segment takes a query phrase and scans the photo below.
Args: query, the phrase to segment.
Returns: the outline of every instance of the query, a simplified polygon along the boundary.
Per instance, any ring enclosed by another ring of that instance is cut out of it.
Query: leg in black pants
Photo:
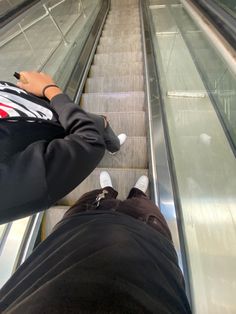
[[[117,190],[116,192],[112,187],[105,187],[105,188],[93,190],[82,195],[75,204],[71,207],[70,207],[68,211],[64,214],[63,219],[74,214],[85,211],[89,210],[93,210],[100,209],[99,206],[104,200],[112,200],[116,201],[116,198],[118,194]],[[100,195],[101,199],[99,201],[98,199]]]
[[[86,193],[67,211],[63,217],[63,219],[75,214],[89,210],[108,210],[117,211],[124,214],[128,215],[136,219],[140,220],[149,225],[161,233],[171,241],[172,241],[171,234],[165,219],[159,209],[147,196],[147,195],[140,190],[136,188],[132,188],[126,200],[122,201],[116,199],[118,192],[111,187],[106,187],[102,189],[97,189],[90,192]]]
[[[147,196],[147,195],[140,190],[136,188],[132,188],[126,200],[122,202],[122,205],[118,207],[117,211],[124,213],[144,222],[152,227],[161,233],[171,241],[172,239],[170,231],[165,219],[160,210]]]

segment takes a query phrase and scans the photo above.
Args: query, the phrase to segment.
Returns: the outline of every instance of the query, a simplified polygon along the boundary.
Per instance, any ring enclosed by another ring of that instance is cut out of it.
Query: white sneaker
[[[140,190],[144,193],[146,193],[149,183],[149,180],[147,176],[146,175],[142,175],[137,181],[135,185],[134,184],[134,188],[136,188]]]
[[[121,134],[118,135],[118,136],[120,144],[121,145],[123,145],[127,138],[127,135],[123,133]]]
[[[102,171],[100,174],[100,184],[101,188],[110,187],[112,187],[112,183],[111,178],[108,172],[106,171]]]
[[[123,133],[121,135],[120,133],[117,137],[119,140],[120,146],[122,146],[126,140],[127,139],[127,135]],[[107,151],[109,152],[109,154],[114,155],[118,152],[120,148],[116,151],[114,152]]]

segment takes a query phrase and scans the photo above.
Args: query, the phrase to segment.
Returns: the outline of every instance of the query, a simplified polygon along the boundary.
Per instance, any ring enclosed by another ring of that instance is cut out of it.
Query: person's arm
[[[58,114],[60,122],[68,135],[62,139],[56,139],[50,142],[40,141],[31,144],[22,152],[15,155],[5,163],[0,164],[0,193],[1,197],[0,214],[0,223],[2,223],[31,214],[34,212],[47,208],[55,202],[67,194],[88,176],[98,164],[104,154],[104,143],[92,120],[89,117],[79,106],[75,104],[58,88],[52,88],[51,93],[56,92],[52,97],[45,93],[45,97],[51,97],[51,105]],[[28,86],[25,90],[39,96],[33,89]],[[27,72],[24,72],[24,76],[29,80],[31,79]],[[34,81],[37,82],[37,78],[33,77]]]

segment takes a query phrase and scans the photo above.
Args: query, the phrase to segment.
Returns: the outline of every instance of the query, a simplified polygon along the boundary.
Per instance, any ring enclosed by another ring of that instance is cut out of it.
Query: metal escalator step
[[[103,29],[103,31],[111,30],[115,30],[119,29],[120,30],[124,30],[128,32],[129,32],[130,29],[136,28],[140,28],[140,33],[141,35],[141,30],[139,21],[131,21],[127,24],[126,24],[121,20],[117,20],[116,23],[110,24],[106,24],[106,25]]]
[[[129,18],[138,18],[140,17],[139,10],[135,9],[131,10],[127,10],[119,12],[120,11],[110,11],[110,12],[107,17],[108,18],[116,18],[114,19],[119,18],[127,19],[127,23],[129,20]]]
[[[113,0],[111,3],[111,9],[114,10],[123,10],[121,11],[128,9],[138,8],[139,2],[138,0],[122,0],[124,1],[117,0]]]
[[[126,198],[131,188],[132,188],[139,177],[144,174],[148,175],[148,169],[134,169],[112,168],[96,168],[83,182],[70,193],[65,197],[58,202],[62,205],[72,206],[78,199],[80,197],[85,193],[92,190],[100,188],[99,179],[100,172],[104,170],[108,171],[111,177],[114,189],[116,189],[119,193],[118,198],[122,200]]]
[[[116,4],[112,4],[111,7],[110,11],[118,10],[123,11],[130,10],[132,5],[132,9],[135,5],[137,9],[138,7],[139,9],[139,0],[132,2],[128,2],[123,0],[123,2],[117,1],[117,3]],[[157,0],[155,1],[159,1],[161,0]],[[118,3],[118,7],[117,5]]]
[[[108,13],[107,18],[113,18],[111,17],[118,18],[126,18],[128,23],[130,17],[134,17],[135,18],[140,17],[139,9],[132,7],[134,8],[129,8],[125,10],[114,9],[110,10],[109,15]]]
[[[120,6],[111,7],[111,10],[114,14],[114,12],[118,13],[127,12],[131,12],[132,15],[133,10],[137,10],[138,8],[138,6],[136,5],[128,5],[123,8],[119,7]]]
[[[133,24],[131,25],[135,24],[139,26],[140,25],[140,21],[139,17],[135,17],[131,16],[132,17],[126,17],[128,18],[122,17],[108,17],[106,21],[106,26],[104,27],[108,28],[110,26],[114,26],[112,25],[119,24],[128,25]]]
[[[118,14],[108,15],[106,20],[106,24],[110,24],[117,23],[128,24],[126,25],[133,23],[140,23],[140,21],[139,14],[137,13],[127,12],[128,13],[120,15]]]
[[[126,5],[130,5],[137,4],[138,6],[139,0],[111,0],[111,6],[121,6],[122,8],[128,6]]]
[[[105,168],[136,168],[138,169],[147,168],[148,164],[147,158],[147,154],[146,137],[142,136],[144,137],[127,137],[126,141],[122,146],[119,152],[118,151],[115,155],[111,155],[107,150],[104,157],[98,166],[98,167]]]
[[[113,44],[130,43],[135,43],[140,42],[141,44],[141,37],[140,33],[139,35],[134,34],[136,35],[131,34],[131,35],[126,34],[128,35],[127,36],[120,38],[118,36],[114,37],[103,37],[103,35],[100,39],[99,44],[106,45],[104,44],[109,44],[113,45]]]
[[[101,112],[98,114],[103,114],[107,116],[108,120],[116,134],[124,133],[128,136],[146,136],[145,116],[145,112],[141,111],[137,111],[138,112]]]
[[[126,36],[122,36],[118,33],[111,36],[103,36],[99,39],[101,40],[102,39],[106,40],[121,41],[127,42],[130,37],[132,39],[133,36],[137,36],[141,37],[141,33],[132,34],[131,35],[127,29],[127,31]]]
[[[128,12],[127,10],[127,13],[116,14],[108,15],[106,22],[107,23],[110,25],[112,25],[112,22],[117,23],[127,24],[128,25],[132,23],[140,23],[139,13],[133,13],[132,11]]]
[[[118,7],[122,10],[124,10],[129,7],[132,6],[136,6],[137,8],[139,4],[139,0],[112,0],[111,3],[111,8]]]
[[[142,52],[126,52],[120,53],[109,53],[97,54],[95,55],[93,64],[97,65],[102,64],[100,65],[109,64],[114,64],[119,63],[117,64],[123,63],[138,62],[143,61]]]
[[[135,42],[137,43],[122,43],[124,44],[117,43],[112,45],[110,44],[99,44],[97,48],[97,53],[102,53],[119,52],[129,52],[136,51],[134,52],[141,51],[142,47],[140,42]]]
[[[134,28],[127,30],[129,31],[125,30],[121,30],[116,28],[117,29],[111,29],[107,28],[106,30],[104,29],[102,33],[103,38],[104,37],[123,36],[135,34],[140,34],[141,32],[141,31],[140,27],[136,27]]]
[[[127,12],[131,14],[132,14],[136,13],[135,14],[139,13],[139,9],[138,5],[135,9],[134,7],[131,8],[123,6],[123,9],[121,10],[118,8],[112,8],[110,9],[109,14],[120,14],[118,15],[126,14]]]
[[[126,14],[134,15],[139,13],[139,7],[134,5],[130,6],[125,6],[121,9],[118,7],[111,7],[110,12],[109,10],[109,15],[123,15],[121,14],[128,15]]]
[[[135,75],[131,75],[133,76],[122,76],[106,77],[102,77],[88,78],[86,82],[85,88],[85,92],[87,93],[100,92],[117,92],[138,91],[143,91],[144,87],[144,83],[143,76]]]
[[[105,113],[109,111],[114,112],[118,112],[127,110],[128,111],[142,111],[144,108],[144,92],[123,92],[119,93],[83,93],[80,104],[84,109],[90,112],[103,112]]]
[[[90,72],[89,75],[90,77],[105,76],[112,76],[137,75],[142,75],[143,71],[143,63],[141,62],[136,62],[132,63],[128,63],[116,64],[112,65],[110,64],[102,66],[100,64],[99,66],[95,65],[91,66]]]

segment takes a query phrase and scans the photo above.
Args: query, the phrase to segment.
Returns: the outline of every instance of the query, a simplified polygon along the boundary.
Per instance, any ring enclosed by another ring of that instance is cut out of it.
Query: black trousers
[[[140,190],[136,188],[132,188],[126,200],[123,201],[116,199],[118,192],[111,187],[106,187],[102,189],[97,189],[86,193],[66,212],[62,219],[62,220],[80,212],[91,210],[108,210],[115,211],[131,216],[136,219],[140,220],[149,225],[165,236],[168,240],[172,242],[171,234],[168,226],[164,217],[157,206]]]

